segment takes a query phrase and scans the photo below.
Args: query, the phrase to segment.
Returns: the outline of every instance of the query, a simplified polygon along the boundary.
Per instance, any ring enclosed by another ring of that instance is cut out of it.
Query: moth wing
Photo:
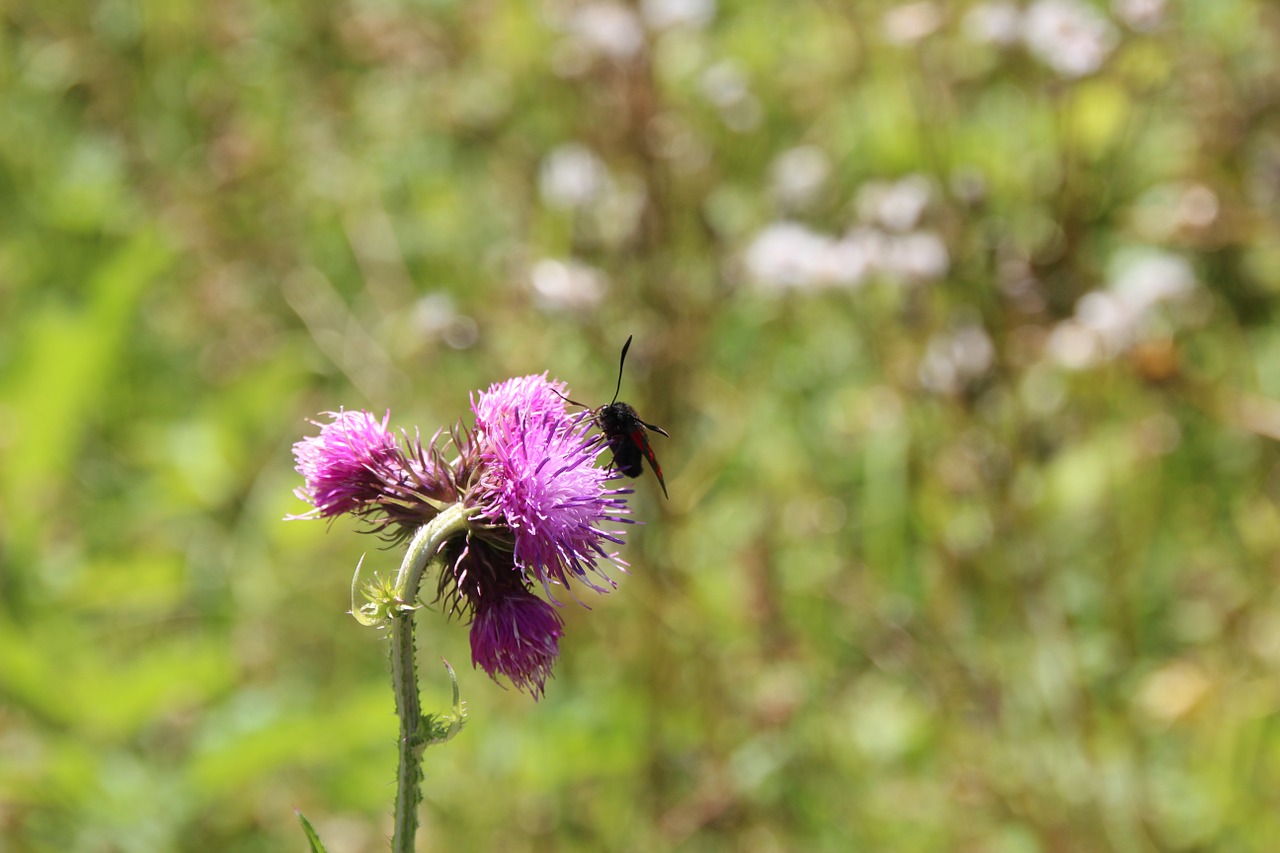
[[[661,467],[649,443],[646,431],[643,427],[637,427],[630,432],[630,439],[641,451],[647,459],[657,478],[664,493],[664,497],[669,498],[666,488]]]

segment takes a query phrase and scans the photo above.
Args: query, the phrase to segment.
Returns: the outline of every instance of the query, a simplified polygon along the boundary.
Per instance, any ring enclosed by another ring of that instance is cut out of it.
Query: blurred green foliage
[[[400,559],[348,525],[281,521],[301,509],[289,449],[318,410],[365,406],[428,433],[467,414],[468,392],[512,375],[551,370],[583,400],[607,400],[622,340],[637,335],[622,395],[673,437],[656,440],[672,500],[643,478],[620,592],[568,609],[558,675],[540,704],[461,669],[472,722],[459,739],[427,753],[424,850],[724,850],[1119,851],[1280,849],[1280,512],[1280,332],[1280,12],[1266,0],[1045,4],[646,0],[643,4],[357,0],[341,3],[106,0],[0,5],[0,850],[304,850],[298,807],[334,851],[383,850],[390,825],[395,728],[383,640],[344,614],[356,559],[391,570]],[[428,616],[420,626],[427,708],[447,703],[438,657],[467,662],[466,627]]]

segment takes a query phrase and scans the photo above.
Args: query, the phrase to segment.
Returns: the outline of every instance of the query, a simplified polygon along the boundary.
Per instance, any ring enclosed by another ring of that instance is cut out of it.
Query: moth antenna
[[[633,335],[629,336],[622,349],[621,353],[618,379],[614,397],[610,404],[611,405],[616,401],[620,391],[620,387],[626,356],[633,339]]]
[[[573,400],[562,394],[555,389],[551,388],[552,392],[570,404],[578,406],[584,409],[588,409],[590,408],[581,403]]]

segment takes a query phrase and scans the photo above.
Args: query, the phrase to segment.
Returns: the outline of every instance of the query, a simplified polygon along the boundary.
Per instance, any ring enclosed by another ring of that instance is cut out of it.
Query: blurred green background
[[[466,627],[430,612],[419,621],[426,706],[446,704],[441,655],[458,664],[473,722],[456,741],[428,752],[422,850],[1266,851],[1280,849],[1280,452],[1280,11],[1265,0],[946,2],[651,0],[640,2],[53,0],[0,5],[0,843],[2,851],[304,850],[293,808],[309,815],[334,852],[386,849],[396,733],[384,640],[345,615],[355,562],[386,572],[400,560],[349,522],[282,522],[302,509],[290,449],[319,410],[366,407],[429,433],[468,414],[468,393],[509,376],[549,370],[586,402],[609,399],[622,340],[636,334],[621,396],[673,437],[655,439],[672,498],[640,479],[621,590],[570,609],[558,672],[538,704],[470,669]]]

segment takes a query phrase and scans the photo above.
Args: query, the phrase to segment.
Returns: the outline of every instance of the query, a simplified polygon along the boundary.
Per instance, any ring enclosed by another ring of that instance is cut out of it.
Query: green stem
[[[441,511],[433,520],[419,528],[409,545],[396,580],[396,588],[402,601],[410,603],[416,600],[424,570],[446,540],[459,533],[465,532],[469,518],[476,511],[467,509],[461,504],[453,504]]]
[[[422,754],[428,740],[422,730],[422,718],[417,680],[414,635],[415,602],[425,569],[437,560],[439,550],[446,540],[466,530],[469,513],[460,503],[445,509],[433,520],[419,529],[407,549],[396,583],[400,606],[391,617],[391,660],[396,709],[400,722],[399,754],[392,849],[395,853],[413,853],[418,822],[418,807],[421,801]]]
[[[395,820],[392,848],[396,853],[413,853],[418,823],[418,808],[422,795],[421,789],[422,773],[421,760],[423,745],[417,733],[417,723],[421,716],[414,653],[414,628],[413,615],[410,611],[397,614],[391,621],[393,687],[396,699],[396,711],[400,721],[399,752],[395,806]]]

